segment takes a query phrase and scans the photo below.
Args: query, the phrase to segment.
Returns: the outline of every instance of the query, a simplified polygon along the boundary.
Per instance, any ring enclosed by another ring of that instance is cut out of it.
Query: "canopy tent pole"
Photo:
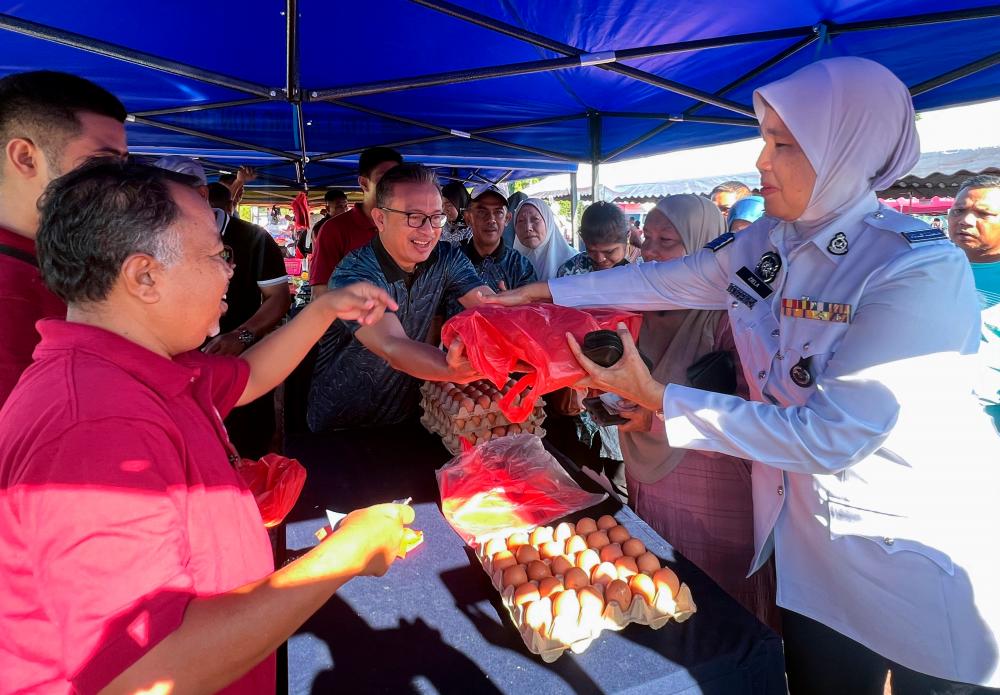
[[[757,129],[759,125],[756,119],[742,118],[710,117],[691,117],[681,114],[648,113],[638,112],[613,112],[601,111],[602,117],[637,119],[660,120],[676,122],[698,123],[716,125],[729,125]]]
[[[129,115],[126,121],[158,128],[212,141],[218,142],[245,149],[271,154],[278,157],[294,161],[299,161],[299,156],[288,152],[240,141],[230,138],[215,135],[183,127],[133,115]]]
[[[250,105],[268,102],[271,99],[259,98],[249,98],[247,99],[235,100],[223,102],[214,102],[184,106],[135,112],[132,115],[144,117],[196,112],[208,110],[221,109],[239,106]]]
[[[570,201],[571,223],[571,243],[574,248],[578,245],[578,241],[577,215],[579,204],[579,193],[577,176],[577,172],[570,172]]]
[[[292,115],[300,157],[296,164],[296,179],[299,185],[308,191],[305,167],[309,160],[307,151],[300,79],[300,62],[297,0],[286,0],[286,81],[285,94],[292,107]]]
[[[955,69],[914,86],[909,89],[912,96],[917,96],[952,82],[990,68],[1000,63],[1000,52],[996,52],[981,59]]]
[[[591,188],[592,192],[591,199],[591,203],[594,204],[603,199],[600,184],[601,140],[602,131],[601,120],[601,115],[595,112],[590,114],[589,119],[589,132],[591,144],[591,165],[592,175]],[[582,238],[578,240],[578,248],[584,250]]]

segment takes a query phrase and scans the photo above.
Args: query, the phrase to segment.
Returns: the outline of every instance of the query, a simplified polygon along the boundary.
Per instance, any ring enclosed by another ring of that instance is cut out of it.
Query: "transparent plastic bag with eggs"
[[[544,447],[540,438],[530,434],[520,434],[491,440],[453,458],[436,472],[444,516],[466,543],[476,546],[476,539],[513,530],[531,528],[602,502],[608,495],[585,492]]]

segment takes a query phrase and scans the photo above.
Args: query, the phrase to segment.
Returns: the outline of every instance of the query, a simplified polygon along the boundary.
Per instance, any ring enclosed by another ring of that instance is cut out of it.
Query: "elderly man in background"
[[[749,196],[753,193],[748,186],[738,181],[727,181],[720,184],[713,189],[710,194],[710,198],[723,215],[724,220],[728,218],[730,208],[737,202]]]
[[[59,179],[45,193],[38,243],[41,272],[47,286],[68,304],[67,318],[40,321],[42,340],[29,367],[0,414],[0,595],[0,671],[5,692],[214,692],[268,694],[275,692],[274,650],[341,585],[358,574],[383,574],[397,555],[404,525],[413,519],[410,508],[386,504],[354,513],[325,541],[297,561],[274,572],[270,544],[253,497],[231,465],[235,457],[221,420],[233,406],[250,402],[280,382],[331,322],[339,316],[369,327],[396,306],[384,291],[363,284],[332,291],[305,309],[295,320],[238,357],[207,355],[195,349],[217,331],[232,270],[210,208],[183,176],[142,164],[97,160]]]
[[[73,169],[93,155],[128,156],[124,123],[127,111],[116,97],[94,83],[67,73],[39,71],[8,75],[0,80],[0,143],[4,147],[0,159],[0,407],[4,402],[31,361],[32,353],[40,338],[34,323],[46,317],[65,317],[66,305],[43,285],[35,256],[35,238],[38,228],[37,202],[46,185],[55,178]]]

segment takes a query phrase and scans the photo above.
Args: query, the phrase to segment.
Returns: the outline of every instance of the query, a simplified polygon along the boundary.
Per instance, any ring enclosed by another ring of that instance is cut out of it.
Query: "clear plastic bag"
[[[574,384],[587,375],[569,349],[565,335],[569,331],[581,344],[586,333],[602,329],[615,330],[619,322],[624,322],[637,341],[642,318],[640,314],[614,309],[577,309],[549,304],[530,304],[514,307],[484,305],[465,311],[446,322],[442,330],[442,342],[448,346],[457,336],[462,339],[471,364],[498,387],[506,384],[511,373],[524,373],[513,388],[499,401],[498,406],[512,423],[521,423],[529,416],[540,396]]]
[[[527,529],[546,524],[558,518],[600,503],[608,496],[586,492],[576,483],[549,452],[545,450],[541,440],[534,435],[522,434],[489,441],[457,456],[436,472],[444,515],[456,532],[470,545],[476,546],[485,538],[502,531],[505,535],[516,529]]]
[[[297,460],[271,453],[257,461],[242,459],[236,466],[237,471],[254,496],[266,527],[270,528],[281,523],[294,506],[304,485],[307,472]]]

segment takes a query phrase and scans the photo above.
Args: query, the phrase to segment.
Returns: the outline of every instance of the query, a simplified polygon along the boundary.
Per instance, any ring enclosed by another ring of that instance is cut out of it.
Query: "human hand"
[[[483,304],[505,306],[517,306],[534,302],[551,302],[552,295],[546,282],[536,282],[516,289],[505,291],[495,295],[481,295],[480,299]]]
[[[364,326],[376,323],[381,319],[387,309],[393,311],[398,310],[398,305],[386,291],[368,283],[361,282],[326,292],[315,299],[313,303],[319,303],[332,310],[335,318],[356,321]]]
[[[230,356],[238,356],[245,350],[247,346],[236,338],[236,332],[228,332],[220,334],[214,338],[203,348],[203,352],[207,354]]]
[[[649,432],[652,428],[652,424],[653,412],[645,408],[621,409],[617,414],[628,421],[618,426],[619,432]]]
[[[414,509],[408,505],[390,504],[381,504],[352,512],[341,521],[337,529],[337,534],[344,533],[355,536],[363,551],[363,565],[358,574],[366,576],[383,576],[397,557],[404,541],[405,526],[414,521]]]
[[[243,165],[238,168],[236,176],[237,181],[244,183],[248,183],[257,179],[258,175],[257,171],[252,167]]]
[[[662,407],[663,392],[666,386],[655,381],[641,358],[630,332],[624,323],[619,323],[617,331],[624,348],[624,353],[621,359],[611,367],[605,368],[598,365],[585,356],[576,340],[570,332],[566,334],[568,344],[580,366],[590,375],[576,384],[616,394],[654,412]]]
[[[451,343],[448,348],[446,359],[448,370],[448,375],[447,380],[453,383],[462,384],[478,380],[483,377],[476,370],[468,359],[464,344],[461,339],[456,337]]]

